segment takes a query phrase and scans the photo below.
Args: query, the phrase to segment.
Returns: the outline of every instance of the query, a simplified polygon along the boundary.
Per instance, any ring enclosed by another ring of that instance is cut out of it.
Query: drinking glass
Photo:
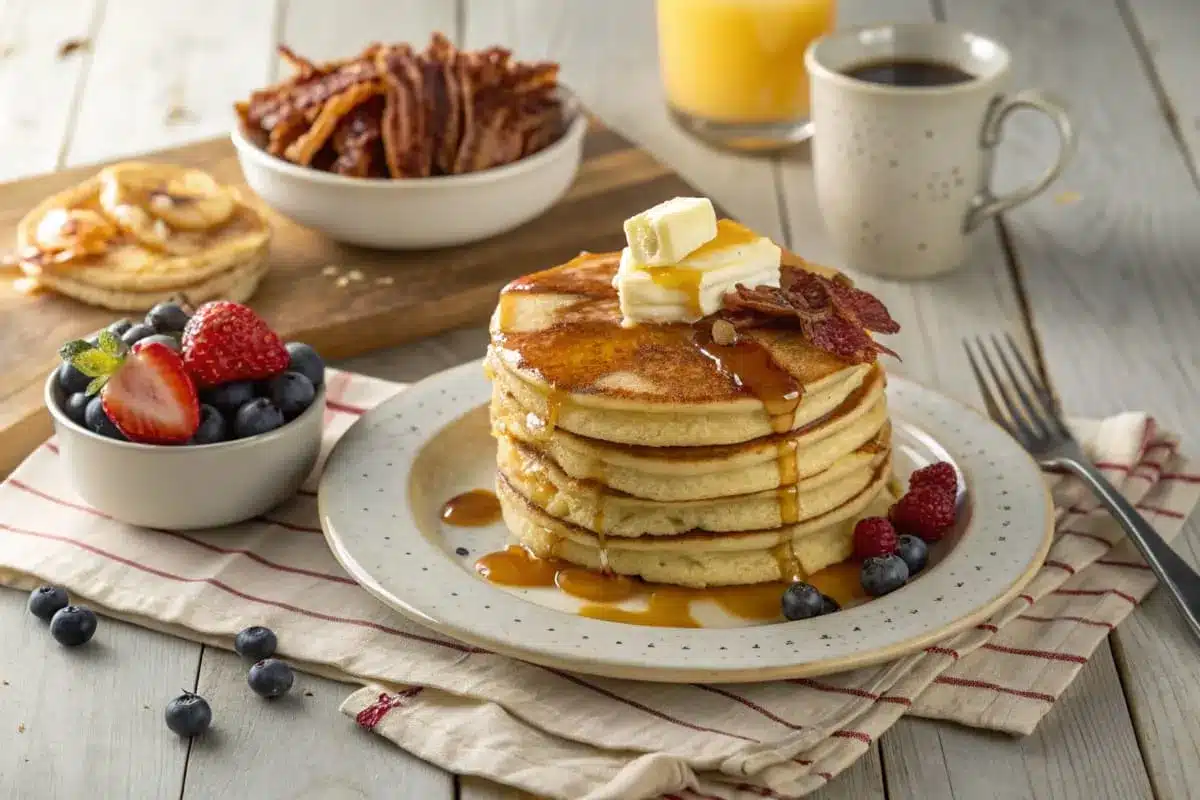
[[[805,71],[804,53],[811,41],[834,28],[835,0],[657,0],[657,22],[660,68],[667,101],[674,119],[685,129],[710,142],[733,149],[748,151],[775,150],[808,139],[811,135],[808,78]]]

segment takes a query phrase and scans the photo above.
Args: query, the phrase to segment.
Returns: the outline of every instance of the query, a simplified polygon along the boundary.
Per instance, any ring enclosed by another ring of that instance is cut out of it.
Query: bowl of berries
[[[285,342],[251,309],[235,302],[209,302],[190,313],[185,301],[157,304],[141,323],[120,319],[90,338],[68,342],[58,350],[63,363],[47,378],[44,394],[66,468],[81,498],[99,511],[117,520],[145,527],[183,530],[219,527],[258,516],[293,495],[310,473],[320,453],[325,402],[323,361],[311,346]]]

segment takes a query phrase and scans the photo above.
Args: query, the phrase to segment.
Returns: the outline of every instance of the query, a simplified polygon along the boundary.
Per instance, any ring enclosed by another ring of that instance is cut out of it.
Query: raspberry
[[[903,534],[914,535],[927,542],[933,542],[941,539],[954,522],[956,510],[954,496],[937,486],[925,485],[912,489],[891,508],[890,517],[895,528]]]
[[[957,475],[953,465],[947,462],[936,462],[914,472],[909,479],[909,490],[924,486],[935,486],[941,488],[952,496],[957,495]]]
[[[873,557],[889,555],[896,552],[898,545],[898,538],[892,523],[882,517],[871,517],[859,521],[854,528],[853,537],[853,554],[856,559],[863,560]]]

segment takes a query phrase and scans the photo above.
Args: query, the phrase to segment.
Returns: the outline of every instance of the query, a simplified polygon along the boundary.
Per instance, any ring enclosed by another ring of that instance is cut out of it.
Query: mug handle
[[[1048,167],[1038,179],[1005,195],[997,196],[986,186],[973,200],[964,223],[964,232],[970,232],[992,216],[1012,208],[1036,196],[1058,177],[1072,156],[1075,145],[1074,128],[1063,105],[1039,89],[1026,89],[1009,96],[999,96],[992,103],[985,118],[981,134],[981,142],[985,155],[984,175],[991,176],[996,146],[1000,143],[1003,123],[1011,112],[1024,108],[1038,111],[1048,116],[1057,128],[1060,141],[1060,148],[1054,163]]]

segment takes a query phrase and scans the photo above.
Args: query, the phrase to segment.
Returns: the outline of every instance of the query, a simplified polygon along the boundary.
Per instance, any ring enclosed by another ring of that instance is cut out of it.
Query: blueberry
[[[257,398],[245,404],[238,410],[234,420],[234,432],[235,438],[245,438],[265,433],[280,427],[284,424],[284,418],[282,412],[268,398]]]
[[[156,305],[148,312],[145,318],[145,324],[151,327],[158,333],[181,332],[190,318],[189,314],[174,302],[164,302]]]
[[[63,410],[67,417],[77,424],[81,426],[85,424],[85,418],[86,410],[91,398],[82,392],[77,392],[67,397],[63,403]]]
[[[876,597],[885,595],[903,586],[909,578],[909,570],[905,561],[895,554],[890,554],[885,556],[869,558],[863,563],[860,574],[860,578],[863,589],[869,594]]]
[[[918,537],[910,535],[899,536],[897,554],[907,565],[910,576],[918,573],[926,566],[928,559],[928,545]]]
[[[100,396],[96,395],[91,398],[85,409],[85,426],[93,432],[103,436],[125,441],[125,437],[107,415],[103,408]]]
[[[315,396],[315,388],[309,379],[303,374],[296,372],[286,372],[268,381],[266,394],[283,414],[285,419],[290,420],[300,415],[312,402]]]
[[[841,610],[840,604],[830,596],[822,594],[822,608],[821,613],[822,615],[836,612]]]
[[[137,342],[155,334],[157,332],[150,326],[143,323],[137,323],[128,328],[121,336],[121,340],[130,347]]]
[[[31,594],[28,603],[29,612],[48,623],[59,610],[69,605],[69,599],[66,590],[58,587],[43,585],[34,590]]]
[[[274,655],[277,644],[277,638],[273,631],[263,626],[251,626],[239,632],[235,638],[234,645],[235,651],[242,656],[256,661],[262,661]]]
[[[187,691],[167,703],[164,715],[166,723],[171,731],[182,737],[189,738],[202,734],[210,727],[212,719],[212,711],[207,701],[199,695]]]
[[[189,443],[196,445],[212,444],[224,441],[228,438],[228,423],[224,416],[214,407],[203,403],[200,407],[200,422]]]
[[[232,416],[244,405],[255,398],[257,394],[255,384],[249,381],[234,381],[205,389],[200,392],[200,398],[201,402],[212,406],[226,414]]]
[[[123,318],[110,323],[106,328],[115,335],[121,337],[133,324],[131,320],[127,318]]]
[[[319,387],[324,382],[325,365],[323,360],[311,346],[298,342],[290,342],[285,345],[291,359],[287,370],[299,373],[307,377],[314,387]]]
[[[57,369],[57,380],[59,385],[67,395],[85,391],[92,379],[75,368],[71,363],[63,361]]]
[[[253,691],[266,698],[276,698],[288,692],[294,683],[294,674],[291,668],[286,662],[273,658],[269,658],[257,662],[251,666],[248,676],[248,684]]]
[[[823,596],[816,588],[809,584],[800,582],[790,584],[783,594],[781,603],[783,615],[789,620],[802,620],[817,616],[823,613]]]
[[[93,636],[97,627],[97,617],[89,608],[82,606],[67,605],[56,612],[50,620],[50,633],[59,643],[68,646],[79,646],[89,641]]]
[[[166,334],[155,334],[139,340],[146,344],[155,342],[163,344],[176,352],[181,352],[181,344],[179,338],[175,336]]]

